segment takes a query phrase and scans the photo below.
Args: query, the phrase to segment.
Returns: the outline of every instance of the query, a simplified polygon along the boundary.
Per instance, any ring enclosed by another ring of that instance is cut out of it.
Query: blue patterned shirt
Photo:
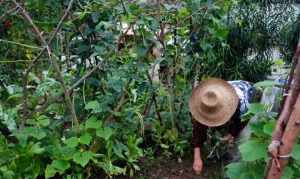
[[[233,81],[228,81],[228,83],[232,85],[236,92],[239,98],[240,102],[240,115],[245,114],[247,112],[247,108],[249,104],[250,98],[252,94],[253,90],[253,87],[249,82],[241,80],[237,80]]]

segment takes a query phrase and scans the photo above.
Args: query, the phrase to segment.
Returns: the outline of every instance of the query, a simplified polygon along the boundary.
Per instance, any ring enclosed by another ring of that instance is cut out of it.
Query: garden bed
[[[138,179],[210,179],[210,178],[214,179],[223,178],[224,169],[223,166],[224,166],[223,162],[210,161],[205,164],[203,173],[201,175],[197,175],[193,172],[192,167],[193,162],[191,157],[185,157],[184,159],[180,160],[162,158],[153,160],[148,162],[144,162],[140,172],[138,173],[133,177],[131,178]],[[129,179],[129,177],[119,177],[116,179]]]

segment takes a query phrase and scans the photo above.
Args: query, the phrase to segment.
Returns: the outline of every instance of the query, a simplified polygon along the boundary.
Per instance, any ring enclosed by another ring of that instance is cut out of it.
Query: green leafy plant
[[[228,0],[205,1],[201,0],[164,1],[86,0],[28,0],[24,1],[4,1],[0,3],[0,112],[0,178],[94,178],[98,176],[111,178],[117,175],[134,175],[141,167],[143,157],[154,158],[158,156],[182,157],[188,151],[191,134],[190,116],[187,104],[194,81],[212,77],[221,77],[225,79],[246,79],[254,82],[264,78],[270,71],[270,61],[269,52],[275,45],[282,49],[292,49],[291,44],[277,40],[293,32],[281,26],[294,27],[290,8],[291,4],[286,5],[289,11],[282,11],[280,7],[275,11],[276,15],[268,17],[263,16],[266,9],[264,2]],[[262,141],[255,141],[240,148],[246,153],[248,147]],[[279,22],[266,26],[272,17]],[[251,61],[247,58],[252,55],[256,56]],[[154,63],[159,69],[153,70]],[[151,75],[151,71],[155,71],[156,76]]]
[[[276,119],[277,114],[273,112],[269,112],[269,107],[259,103],[253,103],[249,105],[247,113],[243,116],[244,120],[250,120],[248,126],[250,134],[249,138],[241,139],[239,146],[239,151],[241,155],[240,161],[232,163],[226,166],[226,174],[229,178],[234,179],[238,178],[242,179],[255,178],[264,178],[264,170],[269,159],[267,155],[267,148],[271,140],[272,132],[275,127],[276,123],[275,117]],[[298,150],[298,144],[294,147],[288,167],[284,170],[282,178],[289,179],[298,177],[298,158],[296,154]],[[267,87],[271,88],[276,85],[268,81],[263,81],[255,84],[256,87],[261,87],[265,88]]]

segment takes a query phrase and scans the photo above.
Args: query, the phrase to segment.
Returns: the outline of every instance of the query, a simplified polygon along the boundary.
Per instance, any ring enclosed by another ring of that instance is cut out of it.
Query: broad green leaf
[[[21,99],[23,95],[20,93],[16,94],[15,94],[8,97],[7,100],[8,101]]]
[[[57,172],[57,170],[55,170],[55,167],[54,169],[52,165],[47,165],[45,172],[45,176],[46,178],[50,178],[54,176]]]
[[[14,171],[9,170],[6,166],[2,166],[4,167],[0,167],[0,171],[1,175],[0,176],[1,176],[5,179],[14,179],[15,178],[15,174]]]
[[[83,151],[85,152],[78,152],[74,154],[73,159],[74,162],[82,166],[83,167],[85,167],[90,160],[91,159],[93,158],[94,154],[92,152],[88,151]]]
[[[270,80],[266,80],[264,81],[258,82],[254,84],[254,87],[270,87],[275,85],[275,82]]]
[[[250,140],[240,145],[239,147],[240,153],[241,151],[242,159],[245,161],[253,161],[257,160],[264,159],[267,157],[267,146],[266,144],[261,142],[257,140]]]
[[[101,107],[99,102],[97,101],[91,101],[87,103],[85,107],[86,110],[92,110],[93,112],[94,113],[101,112]]]
[[[226,166],[226,175],[231,179],[262,179],[264,174],[264,167],[263,163],[256,163],[258,164],[252,163],[243,162],[239,162],[237,163],[232,163]]]
[[[262,121],[259,121],[251,123],[250,122],[249,127],[250,129],[252,134],[256,136],[266,136],[265,132],[263,131],[263,127],[265,123]]]
[[[79,142],[82,144],[89,145],[92,139],[92,136],[88,133],[86,133],[79,138]]]
[[[50,124],[50,120],[48,119],[45,119],[38,121],[39,125],[45,127],[49,125]]]
[[[55,158],[57,158],[62,159],[67,161],[72,159],[74,154],[77,152],[77,148],[73,147],[70,147],[66,145],[66,146],[57,147],[53,147],[55,148],[53,149],[57,151],[54,151],[58,153],[55,153]]]
[[[45,137],[46,137],[46,132],[42,129],[34,127],[26,127],[25,129],[24,127],[23,133],[24,135],[31,136],[39,140]]]
[[[49,125],[50,123],[50,119],[46,116],[41,116],[37,119],[38,121],[37,120],[38,126],[42,126],[45,127]]]
[[[266,111],[265,110],[264,105],[259,103],[251,103],[253,104],[249,104],[248,107],[248,112],[246,113],[251,113],[256,114],[262,112]]]
[[[70,137],[72,138],[66,139],[64,143],[69,147],[73,148],[77,146],[79,142],[78,138],[76,137]]]
[[[101,127],[102,125],[101,121],[97,120],[98,119],[94,116],[90,117],[85,123],[85,128],[87,129],[91,128],[89,129],[97,129]]]
[[[96,132],[96,134],[98,137],[105,138],[103,139],[107,140],[113,135],[113,131],[112,129],[108,127],[103,127],[105,128],[98,129]]]
[[[267,135],[271,136],[276,124],[276,121],[275,120],[272,120],[268,121],[268,123],[264,125],[263,129],[264,133],[269,134]]]
[[[240,179],[244,178],[242,177],[243,173],[245,173],[247,170],[246,166],[244,165],[246,164],[240,163],[232,163],[226,166],[226,175],[231,179]]]
[[[70,168],[70,165],[68,161],[62,160],[53,160],[51,166],[52,164],[52,167],[58,170],[62,173],[63,172],[69,168]]]
[[[294,172],[291,168],[287,166],[288,167],[285,167],[282,174],[281,179],[293,179]]]
[[[291,156],[296,160],[300,160],[300,144],[295,144],[293,147],[293,149],[291,153]]]
[[[31,151],[33,154],[40,154],[44,152],[46,150],[44,148],[40,147],[40,143],[35,143],[33,146],[32,144]]]

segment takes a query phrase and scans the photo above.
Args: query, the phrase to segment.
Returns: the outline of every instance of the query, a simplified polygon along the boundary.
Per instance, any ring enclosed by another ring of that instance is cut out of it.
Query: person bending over
[[[189,109],[192,115],[192,123],[193,127],[192,138],[192,145],[194,154],[193,157],[193,169],[197,174],[201,173],[203,166],[201,155],[201,148],[207,137],[207,129],[210,127],[214,127],[218,129],[225,128],[228,133],[221,139],[225,141],[233,141],[234,138],[238,136],[241,131],[246,125],[247,121],[242,122],[241,117],[246,111],[250,100],[253,101],[253,98],[259,98],[257,91],[249,82],[240,80],[232,81],[225,81],[221,79],[212,78],[207,80],[200,82],[198,86],[193,89],[189,102]]]

